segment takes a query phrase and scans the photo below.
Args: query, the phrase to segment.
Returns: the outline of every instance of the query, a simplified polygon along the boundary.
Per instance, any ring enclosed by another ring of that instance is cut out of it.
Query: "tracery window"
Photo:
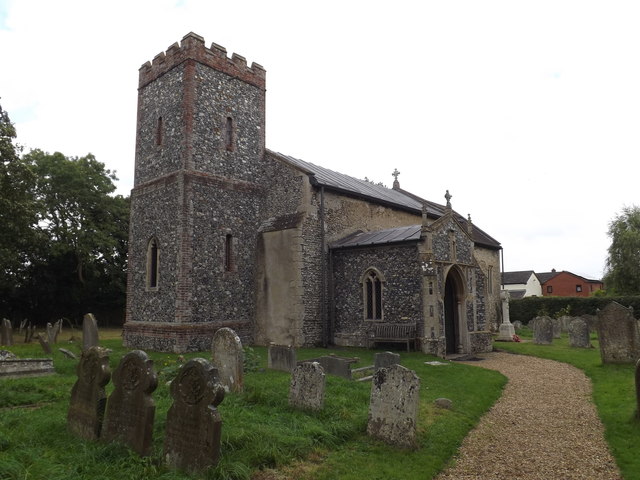
[[[380,273],[374,269],[369,269],[363,277],[363,282],[364,314],[365,320],[382,320],[383,316],[383,285],[384,279]]]

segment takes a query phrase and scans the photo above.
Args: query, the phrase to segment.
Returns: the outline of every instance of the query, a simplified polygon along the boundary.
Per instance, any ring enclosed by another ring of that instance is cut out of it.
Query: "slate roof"
[[[407,241],[415,241],[420,239],[421,229],[421,225],[414,225],[410,226],[400,227],[370,232],[357,232],[331,244],[331,248],[338,248],[362,246],[386,244],[387,243],[395,243]]]
[[[306,173],[310,176],[310,182],[316,186],[321,186],[331,190],[377,203],[405,210],[418,215],[422,215],[422,206],[426,204],[427,216],[434,219],[442,217],[446,211],[446,207],[422,198],[401,189],[391,189],[362,180],[280,153],[267,150],[267,153],[285,162]],[[500,243],[475,225],[473,225],[473,240],[478,245],[493,249],[501,249]],[[465,227],[468,220],[454,211],[455,218]],[[392,243],[381,236],[376,238],[383,243]],[[388,233],[392,236],[397,235],[402,239],[403,232]],[[393,241],[406,241],[406,239]],[[417,227],[419,235],[419,226],[412,226]],[[389,229],[394,231],[398,229]]]
[[[561,272],[545,272],[541,273],[535,273],[538,278],[541,284],[543,284],[559,274]]]
[[[505,285],[518,284],[526,284],[531,276],[534,272],[532,269],[527,271],[503,272],[502,277],[503,281],[501,282]]]

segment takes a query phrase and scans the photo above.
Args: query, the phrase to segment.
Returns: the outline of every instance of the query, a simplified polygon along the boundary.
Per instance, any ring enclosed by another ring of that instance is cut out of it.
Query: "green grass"
[[[218,408],[223,420],[222,456],[218,465],[196,477],[210,479],[280,479],[283,472],[291,478],[319,479],[428,479],[442,469],[456,451],[465,435],[499,396],[506,379],[499,373],[453,362],[446,366],[428,366],[423,362],[436,359],[419,353],[401,353],[402,364],[415,371],[421,379],[421,402],[418,426],[418,449],[410,450],[394,448],[365,436],[371,384],[328,376],[324,410],[314,413],[295,410],[287,405],[290,374],[266,369],[266,348],[255,347],[252,352],[257,367],[245,375],[245,391],[240,394],[229,394]],[[177,355],[150,352],[159,375],[159,387],[153,394],[156,404],[153,451],[149,458],[140,458],[121,445],[87,442],[76,438],[66,429],[66,416],[71,388],[75,380],[75,362],[56,350],[62,346],[79,354],[79,345],[59,343],[54,349],[53,359],[57,374],[49,377],[0,380],[0,480],[65,479],[184,479],[193,477],[167,469],[161,462],[166,413],[171,403],[167,382],[176,371]],[[298,359],[311,358],[333,352],[341,356],[357,356],[361,359],[353,368],[372,364],[374,351],[360,349],[300,349]],[[117,335],[101,341],[102,345],[111,349],[110,364],[113,371],[126,351]],[[44,357],[38,343],[29,345],[19,344],[9,349],[22,358]],[[433,400],[439,397],[449,397],[455,406],[451,411],[434,408]],[[184,355],[187,359],[198,356],[209,358],[209,353]],[[110,383],[106,393],[112,392]]]
[[[555,360],[570,364],[584,371],[593,383],[593,399],[600,417],[605,427],[605,437],[625,480],[640,480],[640,456],[638,450],[640,443],[640,423],[636,416],[637,405],[634,378],[635,367],[631,365],[603,365],[601,361],[598,342],[596,336],[592,334],[591,342],[595,348],[589,349],[569,348],[567,337],[564,333],[561,339],[554,339],[552,345],[537,345],[528,341],[521,343],[500,343],[495,345],[501,350]],[[527,328],[517,333],[525,340],[531,340],[531,335]]]

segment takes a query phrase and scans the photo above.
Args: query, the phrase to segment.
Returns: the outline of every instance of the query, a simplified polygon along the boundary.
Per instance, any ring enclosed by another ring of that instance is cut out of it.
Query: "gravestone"
[[[317,411],[323,409],[324,403],[326,380],[322,366],[316,362],[306,362],[299,365],[293,370],[290,384],[289,397],[289,403],[292,407]]]
[[[296,365],[296,351],[294,347],[290,346],[277,345],[272,343],[268,348],[268,368],[288,372],[292,372]]]
[[[37,338],[45,354],[52,354],[52,350],[49,344],[49,342],[47,338],[41,334],[37,334]]]
[[[35,333],[36,328],[35,325],[31,325],[29,322],[26,327],[25,332],[25,336],[24,343],[30,343],[32,340]]]
[[[13,345],[13,335],[11,321],[5,318],[4,318],[0,327],[0,345],[9,346]]]
[[[554,336],[554,324],[552,319],[546,315],[542,317],[536,317],[533,329],[533,340],[535,344],[547,345],[552,343]]]
[[[577,317],[572,320],[568,327],[569,344],[571,347],[582,348],[591,348],[589,326],[587,322],[581,318]]]
[[[566,333],[568,330],[570,323],[577,317],[573,317],[568,315],[564,315],[558,318],[559,321],[561,326],[561,331]]]
[[[513,325],[510,320],[510,316],[509,305],[510,296],[508,291],[503,290],[500,293],[501,302],[502,306],[502,322],[499,328],[498,336],[496,337],[496,341],[504,341],[509,342],[513,341],[513,337],[515,334],[515,329]]]
[[[153,368],[153,362],[142,350],[135,350],[128,353],[123,357],[113,375],[114,389],[108,399],[105,414],[105,419],[102,437],[106,442],[122,442],[143,457],[151,454],[153,425],[155,410],[155,404],[151,395],[157,386],[157,376]]]
[[[63,348],[61,348],[57,349],[67,357],[74,360],[77,360],[77,356],[74,353],[67,349]]]
[[[244,353],[241,341],[237,334],[232,329],[224,327],[215,332],[212,342],[212,362],[218,372],[218,381],[224,386],[226,391],[239,392],[243,390]]]
[[[598,316],[597,328],[601,357],[603,363],[635,363],[640,357],[640,334],[637,321],[633,315],[633,309],[625,307],[616,302],[611,302],[605,307],[597,312]]]
[[[82,347],[83,351],[99,344],[99,339],[97,321],[95,317],[92,313],[89,313],[84,316],[83,321]]]
[[[517,320],[513,322],[513,325],[515,330],[519,330],[522,329],[522,322],[518,320]]]
[[[196,472],[215,464],[219,461],[222,421],[217,408],[224,398],[225,389],[217,380],[217,371],[206,359],[196,358],[184,364],[171,384],[170,391],[173,401],[167,415],[164,445],[164,457],[170,467],[191,472]]]
[[[533,332],[535,329],[535,325],[538,317],[535,317],[529,321],[527,325],[530,329]]]
[[[377,370],[380,368],[390,367],[391,365],[400,364],[400,355],[396,353],[390,352],[382,352],[374,354],[374,369]]]
[[[47,323],[46,329],[47,337],[49,345],[53,345],[57,343],[57,339],[60,332],[62,328],[62,320],[60,319],[52,325],[51,323]]]
[[[562,328],[562,323],[560,319],[558,319],[552,318],[553,332],[553,338],[555,339],[559,339],[561,338]]]
[[[95,440],[99,438],[102,426],[106,401],[105,385],[109,382],[110,376],[108,351],[100,347],[92,347],[82,353],[80,360],[76,369],[78,378],[72,389],[70,404],[67,416],[67,423],[69,430],[78,436],[86,440]]]
[[[419,400],[420,380],[414,372],[400,365],[393,365],[389,367],[378,369],[373,377],[370,399],[367,430],[368,435],[381,440],[388,444],[403,447],[416,447],[416,431]]]

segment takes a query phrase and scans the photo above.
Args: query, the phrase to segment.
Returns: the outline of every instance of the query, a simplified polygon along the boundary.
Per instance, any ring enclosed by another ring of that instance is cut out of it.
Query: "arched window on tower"
[[[149,241],[147,249],[146,279],[146,285],[148,289],[158,289],[159,271],[159,248],[157,239],[154,237]]]
[[[364,307],[364,316],[365,320],[374,321],[378,321],[383,319],[383,288],[384,278],[381,273],[372,268],[367,270],[362,278]]]

